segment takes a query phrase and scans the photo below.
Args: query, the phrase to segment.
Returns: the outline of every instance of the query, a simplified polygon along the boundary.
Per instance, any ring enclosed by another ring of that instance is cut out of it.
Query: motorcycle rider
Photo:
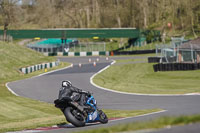
[[[71,85],[73,84],[68,80],[67,80],[62,82],[62,86],[59,92],[59,99],[66,97],[71,99],[73,101],[77,102],[82,106],[84,106],[86,102],[86,95],[89,95],[87,96],[91,95],[90,93],[77,88]],[[76,96],[75,94],[76,92]]]

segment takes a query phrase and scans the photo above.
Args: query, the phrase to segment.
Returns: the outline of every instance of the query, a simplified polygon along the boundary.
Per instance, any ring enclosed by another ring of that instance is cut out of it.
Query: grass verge
[[[132,117],[145,114],[156,112],[163,111],[160,109],[148,109],[144,110],[103,110],[106,114],[108,117],[109,118],[115,118],[128,117]]]
[[[182,71],[160,72],[154,72],[153,69],[153,64],[147,63],[138,63],[136,64],[130,63],[135,60],[117,60],[116,64],[113,65],[101,73],[94,77],[93,82],[94,80],[94,83],[100,86],[114,90],[133,93],[154,94],[177,94],[196,93],[200,93],[199,80],[200,80],[199,73],[200,75],[200,70],[192,71]],[[127,62],[125,64],[121,63],[123,62]],[[121,65],[116,65],[119,64]]]
[[[13,114],[9,116],[11,120],[2,121],[3,117],[1,117],[0,126],[0,132],[15,131],[17,131],[27,129],[34,129],[38,127],[46,127],[66,122],[64,115],[58,110],[53,107],[53,105],[39,102],[28,99],[26,99],[26,101],[21,103],[21,100],[25,100],[20,98],[18,99],[17,97],[16,104],[18,105],[14,105],[15,111],[12,109],[12,112],[9,113]],[[104,111],[108,116],[108,118],[117,118],[128,117],[132,117],[149,113],[161,111],[161,109],[149,109],[147,110],[104,110]],[[33,106],[32,103],[36,104],[38,105]],[[28,104],[25,108],[24,104]],[[25,113],[26,115],[23,114]]]
[[[171,126],[182,125],[193,123],[200,122],[200,115],[194,115],[190,116],[186,116],[170,117],[162,117],[155,120],[148,121],[144,122],[137,122],[120,125],[117,125],[112,127],[106,128],[101,128],[93,130],[89,130],[80,132],[78,133],[111,133],[124,132],[133,131],[149,129],[156,129],[163,128]]]

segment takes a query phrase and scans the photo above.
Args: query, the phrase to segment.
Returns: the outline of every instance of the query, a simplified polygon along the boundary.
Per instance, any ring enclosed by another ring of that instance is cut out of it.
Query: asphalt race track
[[[112,121],[107,124],[91,125],[81,128],[72,128],[74,127],[67,128],[63,128],[55,130],[45,131],[46,132],[54,132],[59,133],[76,131],[99,127],[115,125],[116,124],[129,122],[141,120],[146,120],[157,117],[165,115],[173,116],[174,115],[187,115],[200,113],[200,95],[196,95],[164,96],[160,95],[156,96],[146,95],[122,94],[104,90],[98,88],[94,86],[90,83],[90,78],[96,73],[107,66],[111,64],[112,60],[111,59],[123,59],[131,58],[129,59],[142,58],[148,58],[146,57],[111,57],[106,61],[106,57],[60,57],[59,60],[73,63],[73,67],[68,68],[43,75],[24,80],[12,82],[8,84],[8,87],[14,91],[17,94],[24,97],[28,97],[34,99],[46,102],[51,103],[56,99],[58,95],[58,91],[61,86],[61,82],[64,80],[70,80],[73,85],[86,91],[92,92],[94,96],[97,101],[100,108],[107,109],[136,110],[141,109],[145,109],[160,108],[166,111],[164,111],[159,113],[143,116],[115,121]],[[97,58],[99,58],[99,63],[98,61],[95,68],[93,65],[93,61],[96,61]],[[87,61],[91,58],[92,62]],[[79,63],[83,64],[79,67]],[[200,125],[198,129],[200,131]]]

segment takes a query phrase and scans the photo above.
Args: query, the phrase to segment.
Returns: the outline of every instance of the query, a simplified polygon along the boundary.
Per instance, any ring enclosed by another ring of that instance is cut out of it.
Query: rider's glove
[[[91,97],[91,93],[88,91],[87,95],[90,97]]]

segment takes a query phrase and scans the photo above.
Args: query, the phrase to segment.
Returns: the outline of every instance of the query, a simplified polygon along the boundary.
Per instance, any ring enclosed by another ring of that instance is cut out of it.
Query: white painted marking
[[[79,63],[79,67],[83,66],[81,65],[83,64]]]
[[[10,83],[9,81],[7,84],[6,82],[6,86],[9,91],[16,96],[20,96],[14,92],[8,85],[8,83]]]
[[[184,94],[187,95],[200,95],[200,93],[187,93],[189,94]]]
[[[112,121],[116,121],[123,120],[131,118],[134,118],[146,116],[156,114],[166,112],[168,110],[161,110],[163,111],[154,112],[141,115],[139,115],[132,117],[127,117],[114,120],[109,120]]]
[[[64,48],[64,50],[67,54],[69,52],[69,48]]]
[[[73,66],[73,64],[71,64],[71,65],[64,68],[59,69],[50,71],[51,72],[47,72],[36,76],[34,76],[30,78],[24,79],[25,80],[39,77],[44,75],[58,71],[63,70],[69,68]],[[12,90],[8,85],[10,82],[9,82],[5,84],[7,85],[6,86],[9,91],[16,96],[20,96]],[[18,80],[16,81],[12,81],[15,82],[20,81]]]
[[[35,133],[42,132],[42,130],[25,130],[23,131],[10,132],[5,132],[8,133]]]

